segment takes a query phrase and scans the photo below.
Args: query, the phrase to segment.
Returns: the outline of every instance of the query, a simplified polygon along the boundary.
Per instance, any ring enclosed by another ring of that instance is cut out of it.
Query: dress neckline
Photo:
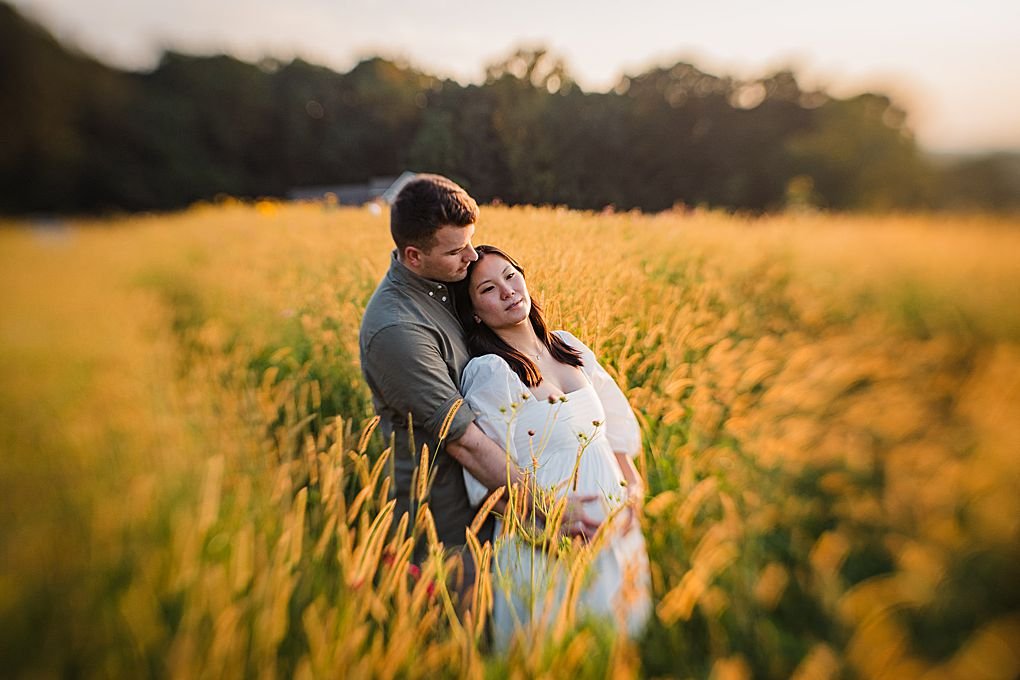
[[[506,370],[514,377],[520,387],[533,399],[537,402],[548,402],[548,397],[544,398],[540,398],[535,395],[530,387],[526,385],[520,377],[509,365],[503,357],[499,357]],[[583,368],[578,368],[584,381],[582,386],[568,392],[563,393],[561,396],[569,397],[595,387],[590,378]],[[562,339],[564,334],[570,335],[565,331],[561,330],[557,330],[552,332]],[[559,397],[556,397],[554,401],[558,401]],[[498,357],[500,355],[490,355]]]
[[[584,391],[594,386],[582,369],[581,374],[584,381],[584,384],[577,388],[558,396],[552,398],[557,401],[561,397],[559,396],[570,397]],[[518,375],[518,380],[521,385],[525,387],[532,398],[540,402],[547,402],[550,397],[538,397],[532,392],[531,388],[526,386],[520,379]]]

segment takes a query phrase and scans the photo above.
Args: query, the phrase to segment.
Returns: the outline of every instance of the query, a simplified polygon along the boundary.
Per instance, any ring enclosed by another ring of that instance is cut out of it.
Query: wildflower
[[[530,398],[530,394],[526,392],[522,392],[520,396],[522,401],[526,401]]]
[[[602,424],[602,422],[598,420],[593,420],[592,423],[593,426],[598,427]]]
[[[383,552],[381,559],[384,565],[388,566],[392,566],[395,561],[395,554],[392,550],[388,549]]]
[[[409,575],[415,580],[420,579],[421,572],[420,568],[414,564],[409,564],[407,570]]]
[[[536,433],[535,432],[533,429],[529,429],[527,432],[528,436],[530,437],[534,437]]]
[[[554,396],[550,395],[547,400],[549,404],[554,404],[556,403],[556,399]]]

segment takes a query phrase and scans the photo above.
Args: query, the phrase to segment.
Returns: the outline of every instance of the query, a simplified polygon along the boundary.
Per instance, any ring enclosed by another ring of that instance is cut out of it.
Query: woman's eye
[[[481,292],[483,294],[490,292],[494,288],[491,286],[489,286],[482,289]]]
[[[517,274],[514,272],[510,272],[506,277],[507,281],[508,280],[514,277]]]

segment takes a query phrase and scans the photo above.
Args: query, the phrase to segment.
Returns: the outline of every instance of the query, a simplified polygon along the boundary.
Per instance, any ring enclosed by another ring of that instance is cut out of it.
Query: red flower
[[[408,564],[408,573],[412,578],[416,580],[420,577],[421,573],[420,569],[417,565],[413,564]]]

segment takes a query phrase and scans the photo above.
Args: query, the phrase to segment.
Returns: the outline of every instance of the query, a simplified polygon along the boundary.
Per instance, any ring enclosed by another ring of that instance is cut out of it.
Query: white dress
[[[627,500],[624,478],[614,452],[636,455],[641,445],[639,426],[625,396],[588,348],[566,330],[555,334],[581,353],[586,385],[566,395],[566,401],[553,404],[534,397],[501,356],[486,355],[472,359],[462,372],[462,392],[483,432],[503,447],[520,467],[533,468],[532,456],[537,459],[536,481],[544,488],[560,486],[562,495],[571,492],[565,484],[578,464],[577,494],[599,494],[599,500],[585,505],[585,512],[600,520]],[[644,539],[638,524],[634,521],[626,533],[614,528],[589,567],[588,579],[577,600],[577,616],[594,616],[625,625],[632,637],[640,633],[651,611],[649,567]],[[533,617],[555,615],[562,603],[565,580],[564,566],[519,538],[496,540],[492,621],[496,647],[505,648],[516,627],[527,626]],[[465,470],[466,487],[472,504],[478,506],[490,491]],[[503,528],[497,525],[496,537]]]

